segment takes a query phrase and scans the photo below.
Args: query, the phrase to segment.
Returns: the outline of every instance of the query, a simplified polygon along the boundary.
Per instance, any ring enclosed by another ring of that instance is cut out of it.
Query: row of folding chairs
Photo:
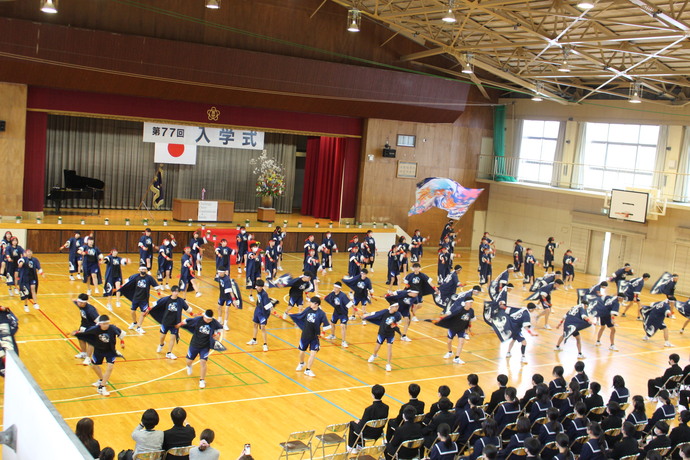
[[[169,455],[177,456],[181,456],[188,455],[193,446],[186,446],[184,447],[179,447],[173,448],[166,450],[162,450],[143,453],[139,453],[133,456],[133,460],[164,460]]]

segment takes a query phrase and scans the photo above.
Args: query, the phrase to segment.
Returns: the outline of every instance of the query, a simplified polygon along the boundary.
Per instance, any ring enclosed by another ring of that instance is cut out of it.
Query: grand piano
[[[63,201],[73,199],[88,199],[97,201],[98,214],[100,214],[101,205],[104,197],[104,189],[105,183],[97,179],[77,175],[75,170],[64,170],[64,188],[57,187],[53,187],[47,196],[47,200],[52,200],[56,211],[59,215]]]

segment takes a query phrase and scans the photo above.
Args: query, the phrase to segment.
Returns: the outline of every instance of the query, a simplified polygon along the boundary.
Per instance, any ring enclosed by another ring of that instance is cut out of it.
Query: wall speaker
[[[6,129],[6,121],[4,120],[0,120],[0,132],[4,132]]]
[[[395,158],[396,156],[396,149],[386,148],[384,148],[383,151],[383,157],[390,158]]]

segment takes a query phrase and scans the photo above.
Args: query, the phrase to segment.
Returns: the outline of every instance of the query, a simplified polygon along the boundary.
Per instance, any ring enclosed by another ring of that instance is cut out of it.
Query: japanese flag
[[[155,150],[154,163],[183,164],[195,165],[196,161],[197,148],[195,145],[173,144],[155,143]]]

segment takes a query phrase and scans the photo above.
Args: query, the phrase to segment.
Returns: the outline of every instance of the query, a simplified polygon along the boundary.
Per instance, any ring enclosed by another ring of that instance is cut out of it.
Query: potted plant
[[[256,195],[261,198],[261,207],[266,208],[273,208],[273,199],[282,196],[285,192],[285,175],[283,166],[274,158],[270,158],[265,149],[258,158],[250,160],[250,164],[254,167],[253,174],[257,176],[256,185]]]
[[[315,222],[315,228],[319,228],[320,227],[320,223],[318,222],[319,221]]]
[[[62,218],[60,215],[58,218],[58,224],[62,224]]]
[[[125,225],[128,226],[130,225],[130,220],[131,219],[127,218],[125,220]]]
[[[104,225],[108,226],[109,224],[109,218],[105,218],[104,221]]]

